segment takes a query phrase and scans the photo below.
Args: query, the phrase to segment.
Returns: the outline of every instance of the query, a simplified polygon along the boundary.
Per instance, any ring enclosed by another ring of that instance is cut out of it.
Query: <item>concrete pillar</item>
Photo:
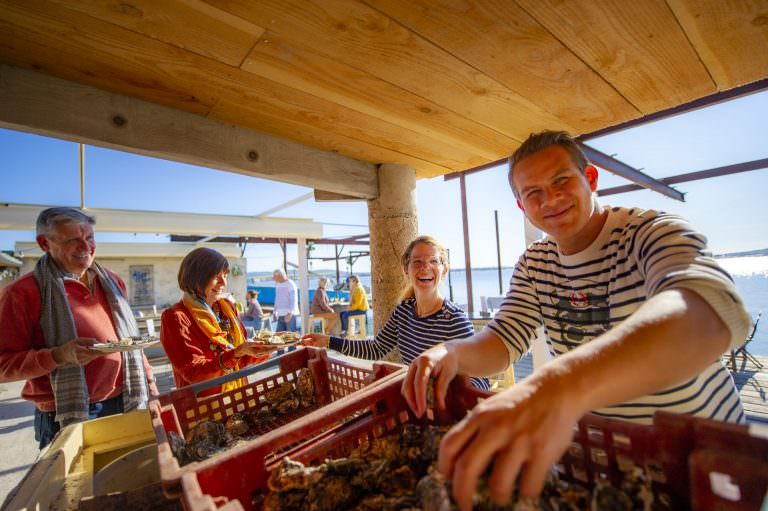
[[[301,320],[299,326],[300,331],[303,335],[308,332],[309,316],[310,307],[308,289],[308,264],[306,246],[306,238],[297,238],[297,253],[299,281],[298,285]]]
[[[378,331],[389,317],[397,304],[398,299],[407,282],[400,261],[402,253],[410,241],[418,235],[418,225],[415,192],[415,170],[407,165],[395,164],[382,164],[378,170],[378,180],[379,198],[368,201],[371,258],[371,271],[374,330]]]

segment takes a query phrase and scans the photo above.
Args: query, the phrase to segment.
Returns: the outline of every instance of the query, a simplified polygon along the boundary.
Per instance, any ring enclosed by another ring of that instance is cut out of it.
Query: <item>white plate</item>
[[[248,339],[249,341],[256,342],[264,343],[264,346],[271,347],[275,347],[279,348],[298,344],[300,341],[300,339],[285,341],[281,343],[269,343],[262,339],[257,339]]]
[[[156,345],[160,342],[159,339],[151,339],[153,340],[141,341],[135,341],[131,344],[127,344],[99,343],[90,346],[90,349],[106,353],[112,353],[128,351],[145,348]]]

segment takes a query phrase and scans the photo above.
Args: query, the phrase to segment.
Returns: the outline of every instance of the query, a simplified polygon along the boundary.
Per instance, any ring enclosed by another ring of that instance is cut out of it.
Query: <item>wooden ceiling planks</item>
[[[394,20],[355,0],[262,0],[255,2],[244,0],[208,0],[211,4],[259,25],[298,45],[310,43],[331,58],[360,69],[423,98],[430,99],[446,108],[517,140],[522,140],[533,130],[555,127],[574,129],[565,121],[558,118],[442,49],[408,30]]]
[[[303,142],[315,138],[308,134],[302,139],[302,133],[319,129],[332,131],[345,137],[346,145],[336,150],[344,155],[367,154],[364,149],[372,144],[383,146],[393,152],[410,155],[413,162],[424,162],[417,169],[429,175],[435,175],[439,168],[443,173],[485,163],[490,160],[455,146],[371,117],[296,89],[291,89],[267,79],[192,53],[135,32],[49,2],[34,0],[18,11],[19,23],[34,33],[32,40],[46,40],[60,52],[70,48],[69,55],[84,54],[91,58],[83,61],[73,57],[62,61],[53,55],[42,64],[45,69],[55,69],[54,74],[118,92],[145,98],[178,108],[185,108],[189,99],[197,100],[205,95],[206,115],[218,101],[226,100],[233,104],[249,103],[251,111],[260,109],[271,113],[272,124],[262,124],[262,131],[274,134],[284,133],[289,126],[295,141]],[[219,112],[217,119],[244,126],[242,115],[234,119],[230,110],[230,116],[224,119]],[[168,91],[181,91],[180,98],[174,97],[170,101],[162,95]],[[345,146],[357,142],[361,142],[361,149],[345,151]],[[112,81],[93,83],[92,79],[107,75]],[[303,122],[308,130],[297,132],[296,127]],[[163,64],[155,67],[144,64],[149,61]],[[22,34],[14,34],[10,39],[18,41]],[[379,163],[372,155],[365,160]],[[70,67],[60,67],[58,62],[66,62]],[[105,53],[97,52],[96,48],[108,49]],[[18,45],[23,52],[25,45]]]
[[[418,177],[429,177],[476,166],[508,156],[530,132],[546,128],[566,129],[577,134],[601,129],[768,76],[768,0],[487,0],[472,2],[451,0],[83,0],[0,0],[0,61],[290,139],[300,143],[374,163],[405,163],[416,168]]]
[[[211,58],[232,66],[238,67],[262,34],[265,29],[247,21],[210,6],[201,0],[132,0],[128,2],[121,0],[49,0],[52,2],[93,17],[173,45],[205,57]]]
[[[58,77],[158,103],[192,113],[206,114],[218,99],[202,69],[197,69],[203,59],[191,53],[54,4],[40,0],[19,1],[3,0],[0,4],[0,55],[4,62],[48,73]],[[196,73],[200,75],[197,81],[185,78]]]
[[[725,90],[765,78],[768,74],[768,0],[668,0],[669,5],[716,83],[719,90]]]
[[[516,4],[508,0],[486,0],[479,2],[416,0],[363,0],[368,4],[467,63],[504,86],[566,122],[574,132],[592,132],[596,127],[615,124],[638,116],[638,111],[595,71],[586,65],[556,38]]]
[[[715,86],[674,16],[664,0],[629,1],[625,0],[591,0],[587,2],[551,0],[517,0],[520,4],[548,30],[588,65],[595,69],[608,82],[644,114],[659,111],[716,92]]]
[[[242,69],[271,79],[293,88],[307,92],[364,113],[450,143],[492,160],[515,149],[520,142],[474,121],[459,115],[427,99],[418,96],[367,73],[331,58],[307,46],[300,47],[271,32],[267,32],[242,65]]]

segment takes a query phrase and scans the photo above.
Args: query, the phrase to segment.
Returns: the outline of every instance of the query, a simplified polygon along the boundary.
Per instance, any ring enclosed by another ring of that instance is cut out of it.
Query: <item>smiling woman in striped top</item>
[[[408,364],[425,350],[448,339],[458,339],[471,336],[474,330],[465,312],[442,296],[439,288],[448,271],[447,251],[437,240],[429,236],[420,236],[412,241],[403,253],[401,262],[409,283],[402,295],[401,301],[383,327],[374,338],[356,340],[310,333],[302,338],[302,344],[329,348],[351,356],[372,360],[380,359],[398,347],[403,361]],[[484,378],[471,378],[472,385],[484,389],[489,389],[488,379]]]

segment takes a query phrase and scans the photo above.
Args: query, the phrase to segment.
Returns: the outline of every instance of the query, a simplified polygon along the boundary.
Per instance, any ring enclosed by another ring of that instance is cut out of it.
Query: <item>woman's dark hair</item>
[[[193,250],[185,256],[180,266],[178,276],[178,281],[180,289],[193,295],[200,297],[204,296],[204,292],[205,288],[214,277],[221,272],[229,273],[229,264],[226,258],[219,252],[213,249],[202,247]]]
[[[258,294],[258,292],[253,290],[249,290],[248,292],[247,290],[246,296],[249,298],[256,298]]]

